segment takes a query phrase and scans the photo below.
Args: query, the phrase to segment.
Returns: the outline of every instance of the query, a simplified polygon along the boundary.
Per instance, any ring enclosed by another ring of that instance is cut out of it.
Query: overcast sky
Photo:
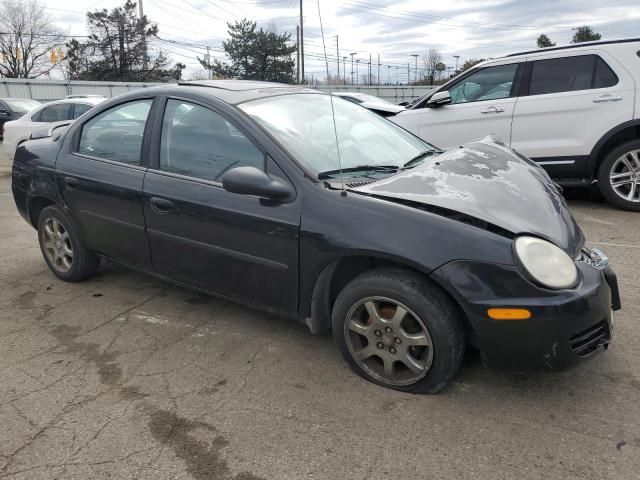
[[[361,60],[360,75],[365,69],[371,53],[375,64],[379,53],[381,58],[381,80],[386,81],[388,73],[395,81],[396,67],[399,82],[407,82],[407,62],[414,76],[414,54],[423,55],[430,47],[440,50],[446,65],[452,67],[457,63],[453,55],[460,55],[459,62],[473,58],[488,58],[525,49],[535,48],[535,40],[540,33],[545,33],[557,44],[570,43],[573,27],[589,24],[606,39],[640,36],[640,0],[337,0],[320,0],[330,71],[334,76],[337,72],[335,35],[339,37],[340,57],[348,56],[346,70],[349,77],[351,53]],[[261,26],[291,33],[293,42],[299,13],[299,0],[143,0],[145,14],[158,25],[161,38],[197,44],[191,47],[180,47],[166,43],[157,42],[173,59],[187,64],[186,78],[199,69],[195,56],[204,54],[204,45],[212,46],[212,54],[222,59],[221,43],[226,37],[226,22],[247,18],[256,21]],[[85,11],[112,7],[123,4],[124,0],[90,0],[70,2],[66,0],[44,0],[60,26],[71,34],[86,35]],[[304,0],[305,64],[308,76],[325,78],[317,0]]]

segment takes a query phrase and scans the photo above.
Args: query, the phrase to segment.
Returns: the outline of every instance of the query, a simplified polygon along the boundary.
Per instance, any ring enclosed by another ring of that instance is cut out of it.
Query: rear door
[[[59,156],[56,165],[56,175],[59,191],[66,206],[81,230],[87,244],[93,249],[111,258],[142,268],[150,268],[150,259],[144,219],[142,199],[142,188],[146,166],[146,139],[150,135],[148,121],[154,98],[143,98],[122,103],[101,112],[86,121],[75,129]]]
[[[297,311],[298,271],[298,247],[300,216],[300,203],[298,199],[288,203],[269,201],[253,196],[230,193],[221,184],[224,173],[235,167],[250,166],[265,170],[271,176],[289,183],[285,174],[243,126],[235,122],[225,110],[187,98],[168,98],[163,116],[159,111],[155,125],[151,164],[144,183],[145,215],[154,268],[158,273],[189,285],[246,302],[288,312]]]
[[[435,108],[423,108],[420,118],[420,137],[440,147],[447,149],[454,148],[464,143],[478,139],[490,134],[495,135],[508,145],[510,141],[512,116],[515,107],[518,84],[519,64],[509,60],[481,68],[448,88],[452,100],[451,104]]]
[[[530,57],[524,84],[515,109],[512,130],[512,146],[523,154],[540,162],[552,176],[560,178],[585,176],[588,156],[597,141],[610,129],[633,118],[634,100],[634,81],[626,70],[604,51],[582,48],[574,52],[552,52]]]

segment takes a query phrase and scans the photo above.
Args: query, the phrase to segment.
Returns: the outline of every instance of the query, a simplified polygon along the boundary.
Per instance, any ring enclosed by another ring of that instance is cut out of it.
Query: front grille
[[[604,268],[608,265],[608,259],[602,252],[597,249],[591,249],[584,247],[581,251],[576,259],[576,261],[584,263],[598,270],[602,270]]]
[[[610,340],[610,332],[607,322],[604,320],[597,324],[573,336],[570,340],[570,346],[575,354],[582,357],[586,357],[600,347],[608,344]]]

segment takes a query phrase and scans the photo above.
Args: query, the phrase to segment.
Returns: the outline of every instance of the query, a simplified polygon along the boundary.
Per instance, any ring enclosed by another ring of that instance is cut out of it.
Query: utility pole
[[[368,85],[371,86],[372,82],[372,59],[371,54],[370,52],[369,66],[368,64],[369,70],[369,78]]]
[[[400,67],[396,66],[394,67],[395,69],[395,82],[397,86],[398,83],[398,68]]]
[[[408,74],[407,85],[408,86],[410,82],[410,65],[408,62],[407,66],[408,70],[407,69]]]
[[[147,69],[148,71],[147,51],[146,34],[143,38],[143,69],[146,75]],[[139,8],[139,12],[140,20],[142,20],[144,16],[143,4],[142,0],[138,1]]]
[[[356,85],[359,85],[359,68],[360,59],[356,59]]]
[[[342,57],[343,61],[343,80],[345,85],[347,84],[346,69],[346,62],[347,56],[344,56]]]
[[[207,53],[205,59],[208,66],[209,67],[211,67],[211,63],[210,48],[208,45],[206,48],[207,49]],[[209,79],[212,79],[212,69],[210,68],[208,68],[208,75]]]
[[[420,55],[414,54],[410,55],[413,57],[414,57],[415,63],[415,81],[417,84],[418,77],[417,60],[419,56]]]
[[[380,85],[380,55],[378,52],[378,56],[377,73],[377,85]]]
[[[351,83],[353,86],[354,82],[354,55],[356,55],[356,52],[352,52],[351,54],[350,52],[351,60]]]
[[[303,17],[303,0],[300,0],[300,58],[301,58],[300,62],[301,80],[303,84],[305,82],[304,65],[304,40]]]
[[[336,41],[337,63],[337,82],[339,85],[340,81],[340,63],[339,44],[339,37],[337,34],[335,37]]]
[[[390,74],[391,65],[386,66],[388,67],[387,78],[387,84],[390,85],[391,85]]]
[[[296,26],[296,67],[297,83],[300,83],[300,25]]]
[[[458,61],[460,57],[460,55],[455,55],[453,56],[456,60],[455,69],[454,74],[457,73],[458,69]]]

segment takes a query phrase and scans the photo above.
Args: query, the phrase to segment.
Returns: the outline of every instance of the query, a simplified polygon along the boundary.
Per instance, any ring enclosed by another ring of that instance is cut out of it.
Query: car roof
[[[515,53],[508,54],[499,58],[506,58],[542,52],[572,49],[577,49],[601,45],[605,45],[640,42],[640,36],[635,38],[630,38],[614,40],[603,40],[584,42],[573,44],[534,49]]]
[[[202,93],[218,98],[223,101],[230,104],[238,104],[246,101],[275,96],[289,94],[324,94],[322,92],[303,86],[269,82],[244,80],[201,80],[195,81],[178,82],[178,89],[187,87],[195,89]],[[162,89],[167,87],[153,87]]]

